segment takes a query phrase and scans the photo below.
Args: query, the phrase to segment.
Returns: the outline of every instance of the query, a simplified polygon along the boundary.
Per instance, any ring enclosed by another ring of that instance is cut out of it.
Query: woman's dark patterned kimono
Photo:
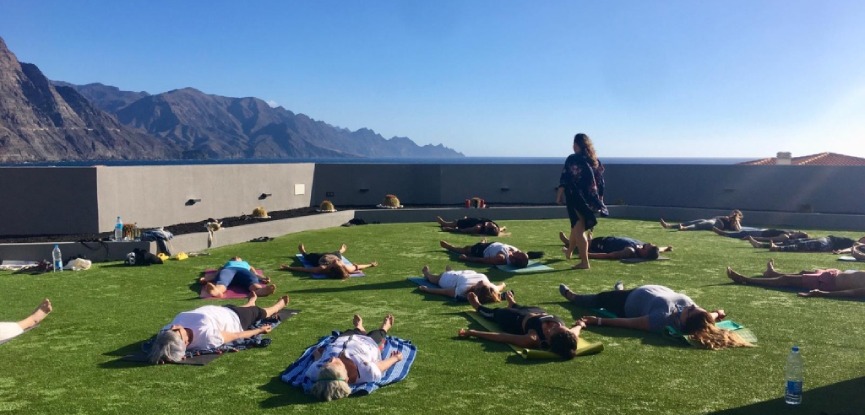
[[[603,201],[604,190],[603,165],[598,161],[598,168],[592,168],[587,158],[581,154],[572,154],[566,159],[560,179],[560,184],[564,189],[568,213],[572,228],[579,219],[577,212],[585,219],[585,230],[591,230],[597,223],[596,212],[608,217],[609,213]]]

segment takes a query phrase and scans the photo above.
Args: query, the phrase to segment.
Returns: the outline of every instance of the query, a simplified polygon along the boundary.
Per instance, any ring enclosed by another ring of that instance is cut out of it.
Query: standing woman
[[[576,247],[581,261],[572,269],[589,269],[588,249],[590,232],[597,223],[596,212],[604,216],[610,215],[603,201],[604,187],[603,166],[598,160],[591,140],[586,134],[580,133],[575,135],[573,145],[574,154],[570,155],[566,160],[562,172],[556,198],[557,204],[566,204],[571,226],[568,246],[565,250],[565,257],[570,259]]]

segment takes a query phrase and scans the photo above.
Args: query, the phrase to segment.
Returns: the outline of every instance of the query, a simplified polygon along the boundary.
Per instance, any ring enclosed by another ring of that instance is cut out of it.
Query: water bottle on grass
[[[53,272],[63,271],[63,267],[62,254],[58,244],[55,244],[52,253]]]
[[[117,241],[121,241],[123,238],[123,224],[120,216],[118,216],[114,230],[114,240]]]
[[[793,346],[789,355],[788,354],[785,370],[785,378],[786,382],[785,391],[785,403],[792,405],[797,405],[801,403],[803,390],[803,384],[804,366],[802,357],[797,346]]]

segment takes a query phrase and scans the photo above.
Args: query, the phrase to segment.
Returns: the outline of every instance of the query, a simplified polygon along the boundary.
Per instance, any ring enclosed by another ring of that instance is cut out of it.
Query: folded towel
[[[402,380],[406,377],[416,357],[417,349],[410,341],[390,336],[387,336],[381,355],[383,360],[395,352],[400,351],[403,355],[403,360],[396,363],[383,373],[382,379],[377,382],[370,382],[351,385],[352,395],[363,395],[371,393],[380,387]],[[308,368],[314,363],[313,352],[317,349],[327,345],[335,340],[339,335],[339,331],[334,331],[331,335],[323,337],[315,344],[307,348],[300,357],[283,371],[280,377],[282,381],[296,387],[301,387],[307,394],[311,389],[314,382],[305,375]]]
[[[502,271],[512,273],[532,273],[537,272],[550,271],[554,269],[535,260],[530,260],[527,267],[523,268],[518,268],[511,265],[497,265],[496,268]]]

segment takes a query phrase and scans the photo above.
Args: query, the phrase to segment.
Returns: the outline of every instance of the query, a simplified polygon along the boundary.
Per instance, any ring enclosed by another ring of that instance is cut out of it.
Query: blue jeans
[[[256,284],[260,282],[259,278],[252,271],[242,268],[221,268],[214,282],[215,285],[222,285],[227,287],[231,285],[241,286],[247,288],[253,284]]]

